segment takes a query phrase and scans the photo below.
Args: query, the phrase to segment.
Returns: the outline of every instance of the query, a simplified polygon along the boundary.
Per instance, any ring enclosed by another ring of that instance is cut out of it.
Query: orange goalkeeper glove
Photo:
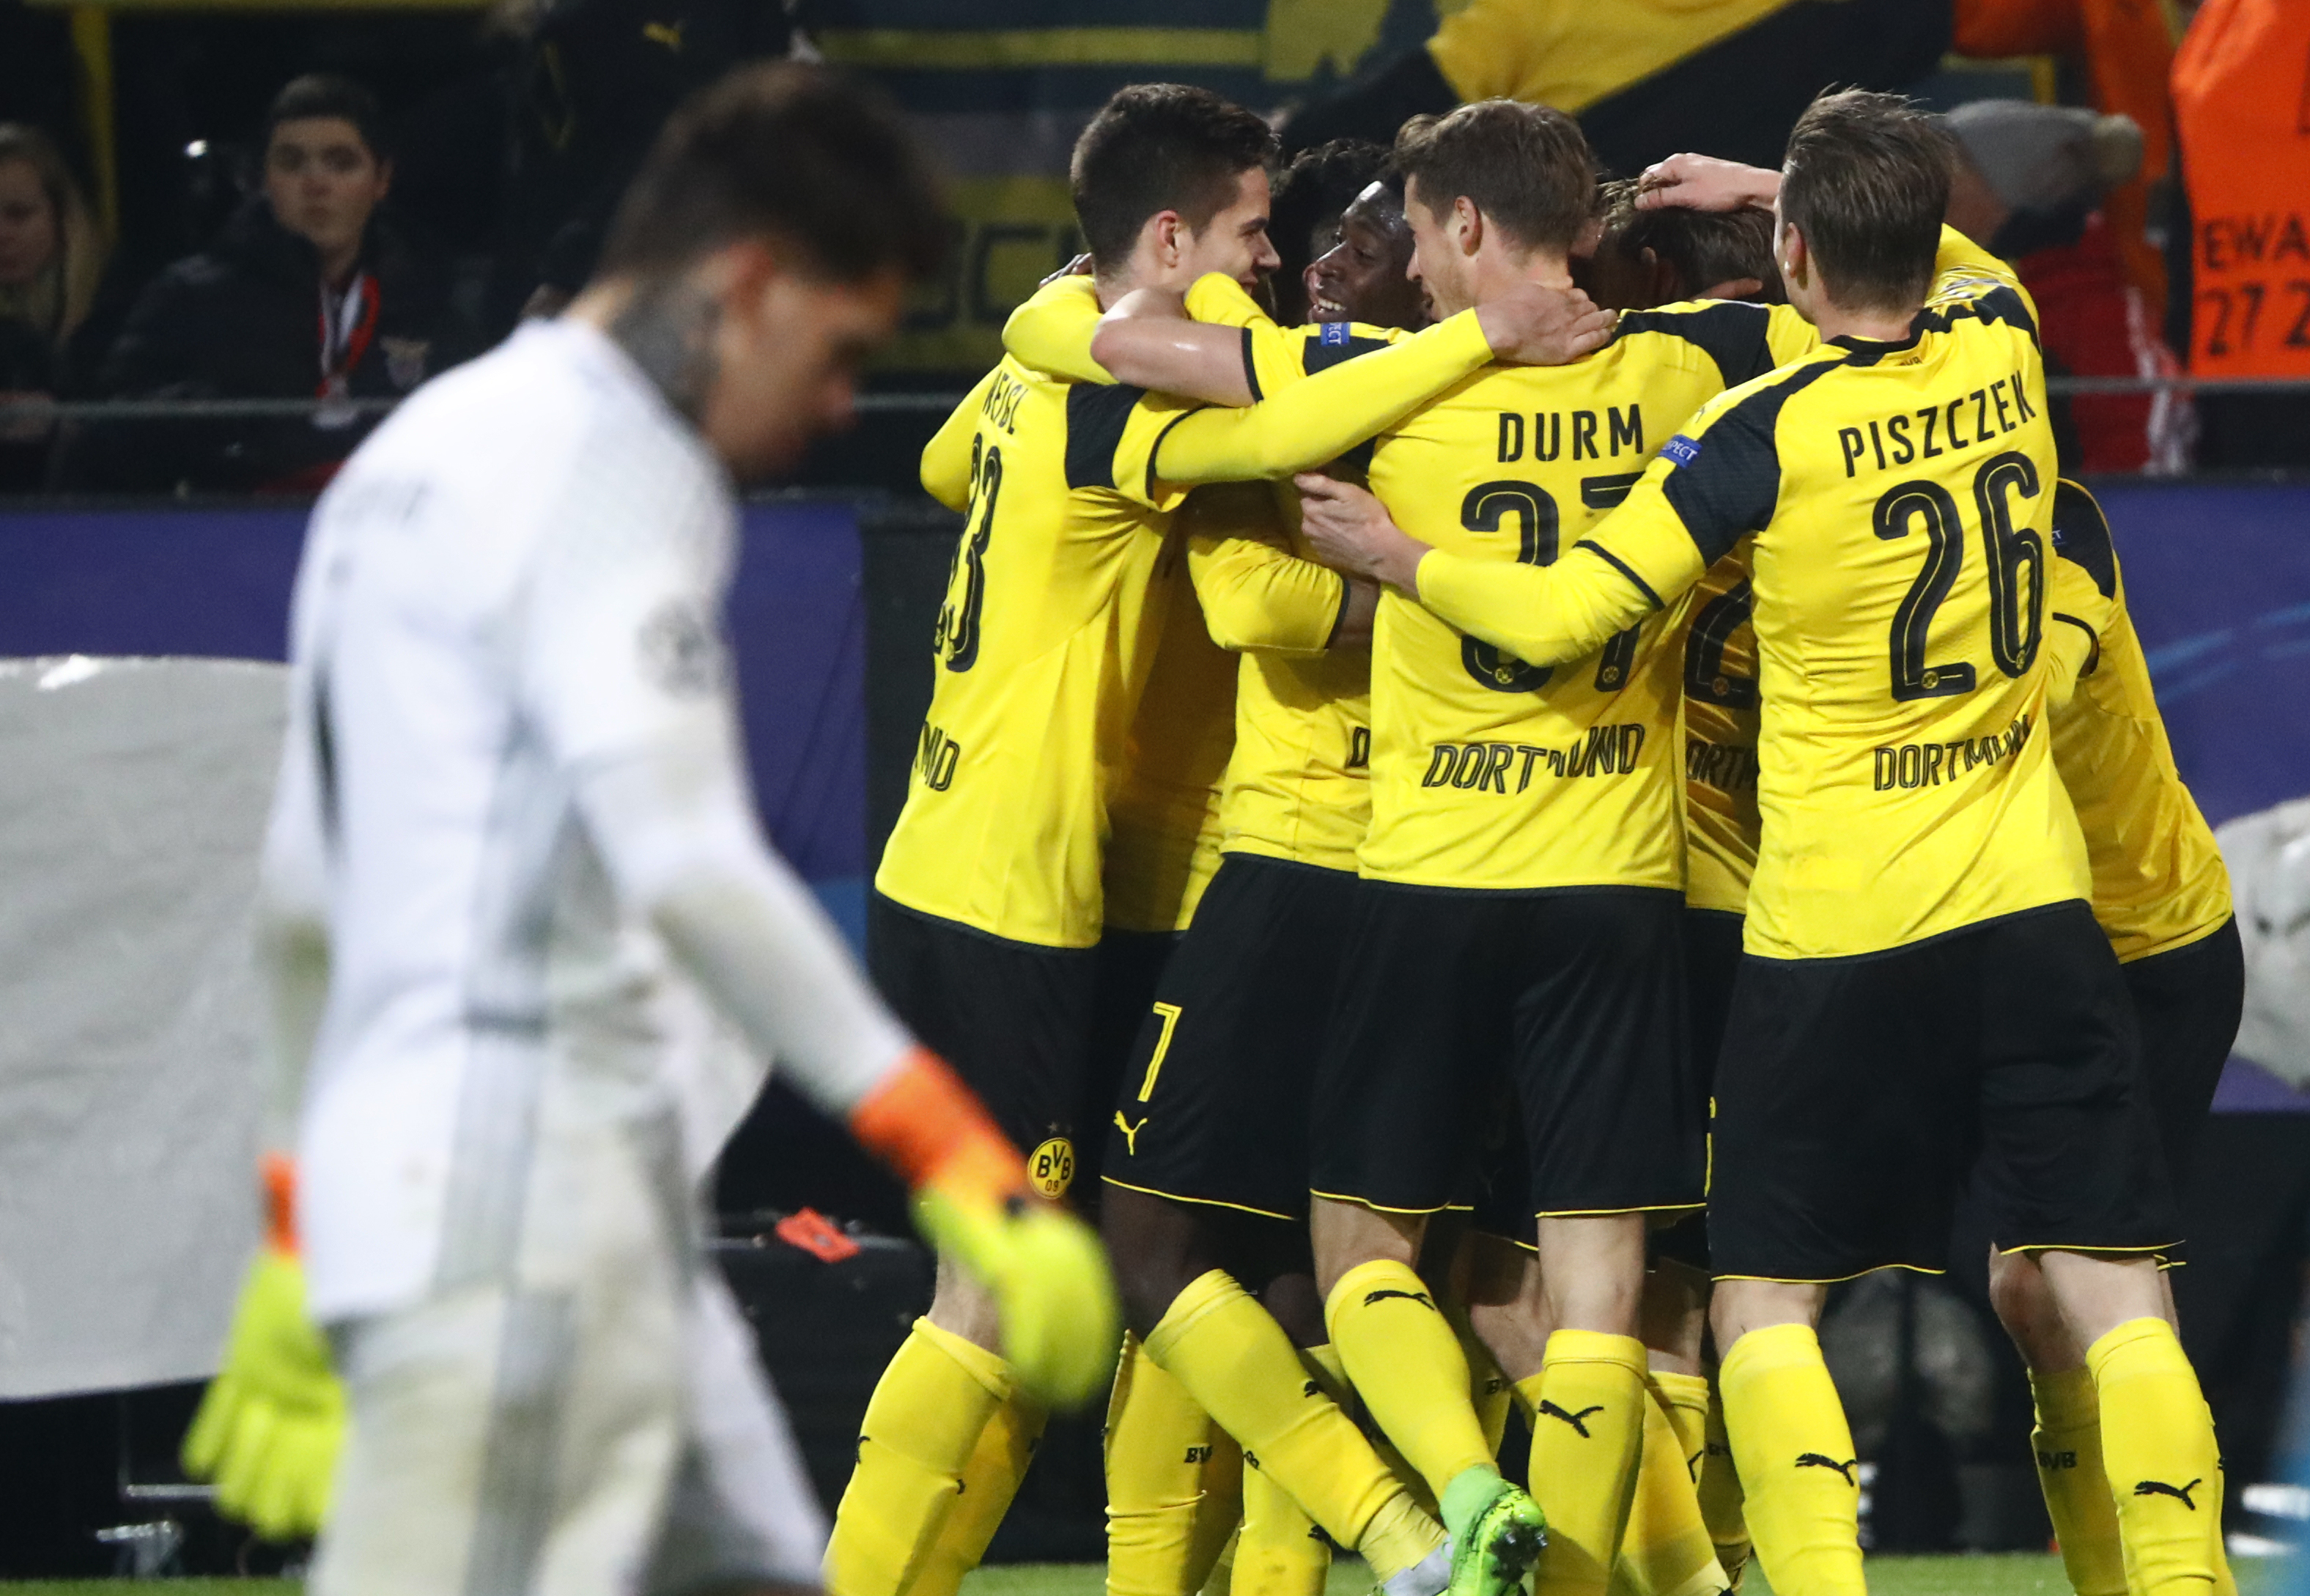
[[[265,1172],[271,1209],[270,1234],[247,1276],[235,1313],[222,1367],[204,1395],[183,1446],[183,1464],[193,1478],[214,1479],[220,1511],[248,1522],[266,1540],[308,1538],[317,1531],[326,1512],[334,1469],[346,1433],[347,1402],[322,1335],[305,1314],[304,1278],[293,1233],[293,1165],[275,1154],[267,1158]]]
[[[1119,1344],[1119,1310],[1104,1250],[1092,1229],[1068,1211],[1033,1194],[1027,1183],[1024,1158],[995,1127],[978,1101],[935,1055],[917,1048],[852,1113],[851,1127],[860,1142],[889,1161],[914,1186],[916,1223],[933,1244],[961,1263],[995,1298],[1001,1318],[1003,1354],[1029,1395],[1053,1407],[1078,1408],[1105,1388]]]

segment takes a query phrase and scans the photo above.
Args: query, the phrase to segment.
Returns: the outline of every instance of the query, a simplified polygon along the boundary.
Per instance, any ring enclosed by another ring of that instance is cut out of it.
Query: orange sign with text
[[[2310,6],[2298,0],[2206,0],[2177,53],[2174,71],[2175,110],[2193,219],[2193,284],[2192,371],[2209,377],[2310,377]]]

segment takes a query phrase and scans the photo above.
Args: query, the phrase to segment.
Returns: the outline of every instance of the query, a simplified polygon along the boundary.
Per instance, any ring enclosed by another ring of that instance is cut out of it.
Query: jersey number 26
[[[1900,540],[1921,522],[1928,540],[1924,563],[1897,610],[1889,629],[1890,684],[1893,698],[1901,701],[1959,695],[1974,690],[1976,674],[1972,663],[1927,663],[1927,640],[1933,616],[1956,584],[1964,559],[1965,530],[1958,505],[1949,490],[1937,481],[1921,479],[1898,484],[1878,499],[1872,527],[1879,539]],[[2035,529],[2015,525],[2010,495],[2034,499],[2040,490],[2038,473],[2028,455],[2009,450],[1986,461],[1974,476],[1974,497],[1986,551],[1990,597],[1989,625],[1993,659],[2002,675],[2018,679],[2030,669],[2041,644],[2046,601],[2046,563],[2043,538]]]

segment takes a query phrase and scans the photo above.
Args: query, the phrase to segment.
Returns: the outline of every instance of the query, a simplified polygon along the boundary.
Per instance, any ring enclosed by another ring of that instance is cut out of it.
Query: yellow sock
[[[1016,1495],[1044,1431],[1048,1412],[1023,1393],[1015,1393],[992,1414],[961,1476],[960,1492],[941,1532],[912,1583],[908,1596],[957,1596],[962,1578],[977,1566]]]
[[[1471,1372],[1471,1398],[1486,1445],[1495,1460],[1498,1455],[1509,1415],[1515,1406],[1513,1386],[1487,1348],[1469,1329],[1460,1327],[1457,1336]]]
[[[1243,1445],[1246,1468],[1257,1468],[1292,1496],[1335,1540],[1361,1553],[1382,1581],[1417,1564],[1443,1541],[1442,1530],[1406,1497],[1355,1426],[1312,1377],[1279,1324],[1224,1271],[1211,1271],[1183,1290],[1146,1340],[1147,1354],[1181,1383],[1209,1414]]]
[[[2076,1596],[2123,1596],[2126,1589],[2125,1566],[2115,1499],[2103,1465],[2098,1398],[2090,1371],[2081,1368],[2029,1375],[2035,1414],[2032,1444],[2040,1486],[2069,1580]]]
[[[2086,1354],[2098,1398],[2104,1466],[2114,1493],[2130,1589],[2139,1596],[2210,1596],[2221,1555],[2219,1524],[2214,1509],[2219,1490],[2218,1453],[2208,1411],[2195,1375],[2171,1328],[2162,1318],[2146,1317],[2123,1323],[2097,1340]]]
[[[2215,1488],[2212,1509],[2215,1531],[2216,1575],[2214,1596],[2239,1596],[2237,1585],[2227,1556],[2226,1542],[2221,1531],[2226,1489],[2226,1463],[2219,1453],[2219,1443],[2217,1432],[2217,1470],[2213,1482]],[[2210,1431],[2214,1427],[2210,1404],[2206,1417]]]
[[[1215,1423],[1211,1426],[1210,1454],[1203,1469],[1203,1498],[1195,1517],[1194,1538],[1188,1574],[1194,1583],[1189,1589],[1225,1591],[1230,1583],[1235,1544],[1244,1514],[1245,1470],[1241,1447]]]
[[[1198,1510],[1203,1502],[1205,1469],[1212,1450],[1212,1422],[1178,1382],[1151,1361],[1135,1338],[1127,1338],[1110,1395],[1104,1438],[1108,1549],[1107,1588],[1111,1596],[1184,1596],[1199,1589],[1204,1572],[1194,1570]]]
[[[1374,1419],[1440,1499],[1449,1484],[1470,1467],[1491,1468],[1495,1461],[1471,1400],[1468,1366],[1457,1339],[1417,1273],[1401,1262],[1376,1261],[1356,1266],[1339,1279],[1326,1301],[1326,1323],[1350,1381]]]
[[[1440,1506],[1424,1479],[1404,1459],[1383,1432],[1359,1423],[1359,1429],[1389,1474],[1420,1513],[1441,1522]],[[1358,1401],[1336,1348],[1328,1342],[1300,1349],[1301,1357],[1328,1396],[1353,1418]]]
[[[1746,1495],[1746,1515],[1759,1557],[1777,1596],[1863,1596],[1865,1591],[1857,1532],[1857,1465],[1846,1419],[1811,1329],[1802,1324],[1781,1324],[1746,1332],[1736,1340],[1721,1362],[1719,1383],[1731,1447]]]
[[[1262,1470],[1246,1470],[1243,1477],[1241,1527],[1235,1547],[1229,1596],[1323,1596],[1331,1564],[1329,1546],[1303,1507]]]
[[[1642,1342],[1633,1337],[1559,1329],[1549,1338],[1541,1373],[1519,1383],[1534,1413],[1530,1471],[1533,1496],[1548,1520],[1548,1540],[1534,1571],[1534,1596],[1601,1596],[1607,1587],[1629,1516],[1647,1414],[1654,1407],[1646,1383],[1646,1355]]]
[[[1728,1581],[1737,1589],[1750,1555],[1750,1540],[1744,1510],[1744,1496],[1725,1429],[1723,1406],[1712,1384],[1706,1392],[1699,1447],[1702,1453],[1697,1479],[1698,1495],[1703,1514]],[[1690,1453],[1693,1444],[1687,1431],[1689,1418],[1680,1398],[1672,1416]]]
[[[1654,1374],[1649,1378],[1642,1444],[1634,1496],[1612,1573],[1611,1590],[1626,1596],[1696,1596],[1724,1590],[1727,1583],[1699,1508],[1692,1468],[1700,1448],[1686,1453],[1662,1380],[1688,1381],[1699,1386],[1699,1417],[1705,1421],[1706,1384],[1703,1377]]]
[[[1655,1401],[1661,1404],[1689,1478],[1698,1486],[1705,1462],[1711,1401],[1710,1384],[1706,1375],[1654,1370],[1647,1377]]]
[[[1009,1366],[998,1357],[919,1317],[879,1382],[863,1420],[856,1463],[838,1507],[824,1564],[828,1596],[898,1596],[908,1591],[939,1540],[961,1489],[963,1475],[994,1411],[1012,1396],[1014,1385]]]

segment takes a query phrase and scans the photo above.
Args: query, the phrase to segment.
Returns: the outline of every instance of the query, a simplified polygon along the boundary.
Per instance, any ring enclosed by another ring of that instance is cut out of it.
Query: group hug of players
[[[2159,1272],[2180,1241],[2172,1183],[2236,1027],[2242,975],[2227,880],[2210,833],[2176,776],[2098,507],[2058,473],[2033,305],[2009,268],[1944,225],[1950,151],[1937,122],[1893,97],[1827,95],[1798,124],[1779,174],[1684,156],[1602,191],[1577,126],[1549,108],[1493,100],[1406,125],[1393,151],[1326,148],[1293,169],[1270,213],[1272,137],[1259,119],[1199,90],[1124,90],[1082,134],[1072,178],[1090,269],[1053,280],[1011,318],[1005,354],[925,449],[923,482],[965,519],[937,629],[933,700],[871,908],[875,976],[900,1017],[957,1066],[1028,1155],[1039,1190],[1098,1211],[1131,1325],[1108,1410],[1109,1589],[1118,1596],[1316,1596],[1333,1543],[1361,1555],[1394,1596],[1700,1592],[1736,1584],[1751,1545],[1783,1596],[1861,1592],[1854,1448],[1813,1331],[1828,1285],[1882,1267],[1940,1270],[1968,1184],[1991,1219],[1993,1297],[2030,1368],[2044,1491],[2080,1596],[2228,1592],[2216,1438]],[[1007,1364],[987,1292],[942,1263],[935,1297],[877,1386],[827,1561],[833,1596],[952,1596],[1008,1508],[1045,1420]],[[1528,1494],[1495,1461],[1511,1402],[1531,1428]]]

